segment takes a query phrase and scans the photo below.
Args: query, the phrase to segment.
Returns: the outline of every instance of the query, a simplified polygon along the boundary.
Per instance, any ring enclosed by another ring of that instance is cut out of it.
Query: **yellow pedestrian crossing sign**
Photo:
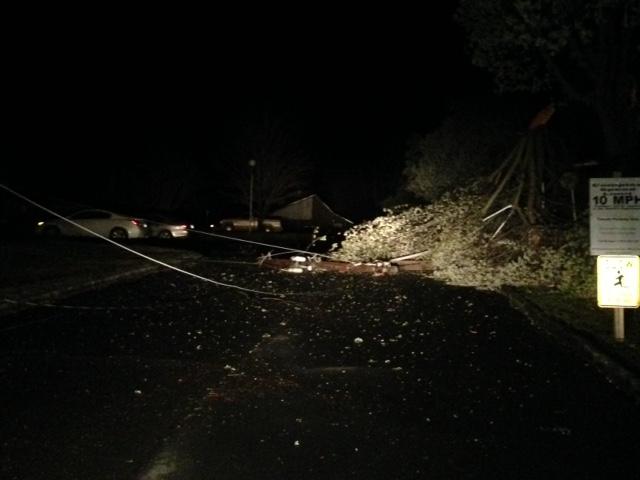
[[[640,306],[640,257],[631,255],[600,255],[597,259],[597,278],[598,306],[605,308],[636,308]]]

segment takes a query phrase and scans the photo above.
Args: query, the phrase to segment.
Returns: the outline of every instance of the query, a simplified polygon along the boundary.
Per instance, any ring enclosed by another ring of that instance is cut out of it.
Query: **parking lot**
[[[217,285],[162,268],[105,281],[59,295],[38,306],[36,302],[2,315],[1,367],[3,428],[0,473],[7,479],[131,478],[236,479],[273,478],[476,478],[489,475],[503,478],[596,477],[613,472],[629,479],[640,472],[634,455],[640,447],[638,406],[606,378],[581,350],[556,341],[518,312],[501,295],[447,286],[413,275],[380,277],[329,273],[291,274],[260,267],[248,257],[210,256],[150,245],[142,247],[169,262],[185,259],[181,265],[196,275],[253,292]],[[44,268],[23,269],[12,298],[27,300],[28,284],[57,291],[68,281],[119,275],[125,263],[131,271],[147,264],[138,258],[89,242],[26,245],[10,262],[18,276],[20,263]],[[3,275],[5,289],[13,286]]]

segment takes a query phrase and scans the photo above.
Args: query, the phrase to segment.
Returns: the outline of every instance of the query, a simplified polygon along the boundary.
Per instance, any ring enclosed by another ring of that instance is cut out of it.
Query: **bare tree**
[[[175,212],[181,209],[198,188],[199,179],[197,166],[190,154],[172,150],[164,146],[149,151],[147,155],[112,171],[107,188],[107,197],[111,203],[120,208],[134,208],[150,211]]]
[[[224,153],[214,167],[216,174],[225,180],[219,182],[222,194],[233,203],[244,208],[258,216],[264,216],[274,209],[299,196],[306,192],[312,171],[311,163],[291,130],[283,121],[271,118],[268,114],[264,114],[259,120],[247,122],[241,129],[232,147]],[[253,204],[250,210],[251,200]]]
[[[179,209],[195,191],[198,177],[196,165],[190,156],[177,152],[162,152],[147,176],[147,186],[144,190],[145,207],[163,212],[173,212]]]

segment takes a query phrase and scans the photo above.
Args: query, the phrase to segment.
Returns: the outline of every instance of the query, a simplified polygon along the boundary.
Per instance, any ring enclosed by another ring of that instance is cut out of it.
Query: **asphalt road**
[[[219,287],[172,272],[156,273],[58,301],[56,307],[35,308],[1,317],[0,414],[2,421],[0,476],[4,479],[267,479],[640,478],[640,407],[600,373],[588,358],[531,324],[500,295],[444,285],[411,275],[379,277],[332,274],[289,274],[238,263],[219,263],[203,259],[193,267],[197,273],[229,284],[278,293],[273,296]]]

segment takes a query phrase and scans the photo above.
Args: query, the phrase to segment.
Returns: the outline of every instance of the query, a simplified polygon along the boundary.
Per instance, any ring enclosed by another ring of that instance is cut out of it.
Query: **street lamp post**
[[[248,163],[250,170],[250,175],[249,198],[249,211],[250,229],[253,229],[251,224],[253,219],[253,190],[254,172],[254,168],[257,162],[252,158]]]

